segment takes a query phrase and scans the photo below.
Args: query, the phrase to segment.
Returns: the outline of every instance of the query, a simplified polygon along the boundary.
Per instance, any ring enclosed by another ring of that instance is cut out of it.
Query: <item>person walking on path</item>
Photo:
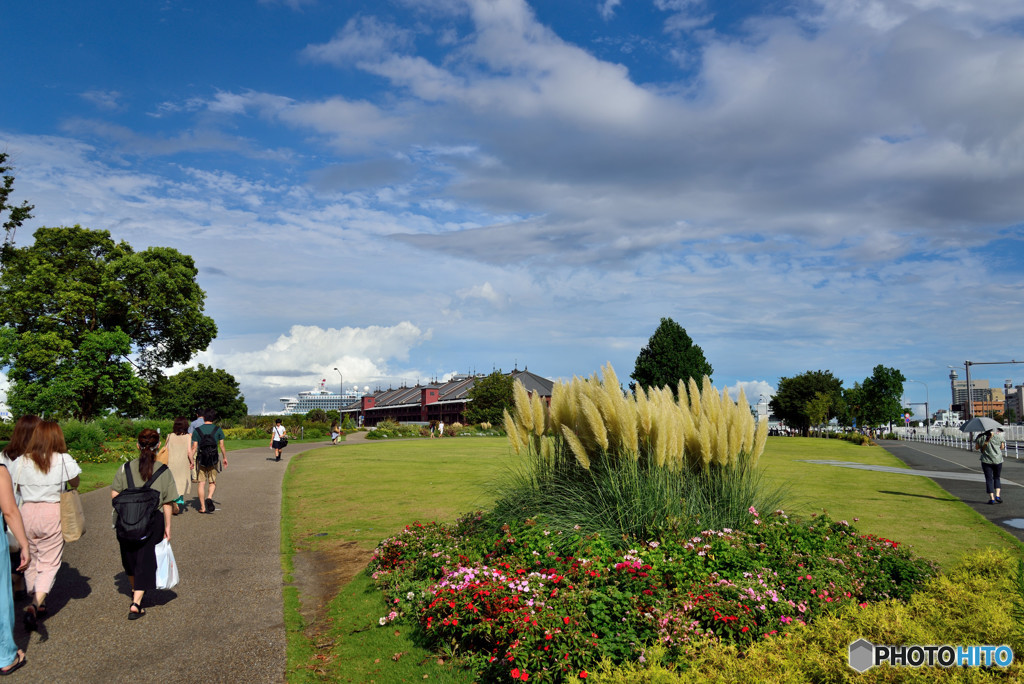
[[[340,428],[337,420],[333,420],[331,425],[330,430],[332,445],[337,445],[339,439],[341,435],[341,428]]]
[[[0,676],[10,674],[27,663],[24,651],[18,649],[14,639],[15,610],[11,579],[11,565],[5,561],[0,561],[0,662],[9,664],[0,668]],[[24,570],[30,562],[30,550],[21,515],[16,502],[10,475],[5,466],[0,468],[0,510],[3,516],[5,532],[9,529],[19,544],[19,563],[17,570]]]
[[[186,417],[177,417],[174,421],[172,434],[168,435],[164,447],[158,455],[157,460],[167,465],[171,472],[179,495],[176,501],[172,505],[172,514],[176,515],[184,511],[184,497],[189,493],[192,465],[190,454],[191,438],[188,432],[189,423]],[[160,454],[165,455],[161,459]]]
[[[68,454],[63,434],[57,422],[41,421],[34,430],[23,455],[12,463],[5,463],[22,498],[21,510],[31,558],[25,570],[26,589],[33,598],[32,603],[26,607],[23,616],[26,629],[35,629],[38,619],[46,615],[46,598],[52,588],[61,563],[64,545],[61,527],[60,494],[66,482],[72,488],[78,487],[81,470],[76,461]]]
[[[159,444],[159,435],[155,430],[145,429],[138,436],[139,457],[118,470],[111,485],[111,500],[113,505],[119,494],[127,490],[147,485],[158,493],[156,504],[148,521],[149,529],[141,539],[131,539],[118,535],[121,563],[129,581],[132,597],[128,619],[135,620],[145,616],[146,610],[141,606],[145,591],[156,590],[156,546],[161,539],[170,540],[171,534],[172,503],[178,496],[172,472],[155,461],[156,451]],[[113,517],[116,529],[119,515],[115,506]],[[151,483],[155,467],[158,475]]]
[[[443,420],[439,420],[438,423],[438,437],[443,439],[444,435],[444,424]]]
[[[37,425],[41,422],[40,418],[34,415],[23,415],[17,420],[9,441],[2,451],[3,464],[9,468],[16,459],[23,455],[34,430]],[[17,568],[17,563],[15,559],[19,556],[18,552],[11,552],[12,574],[15,598],[20,600],[26,596],[26,591],[23,568]]]
[[[195,418],[189,425],[187,431],[189,435],[193,434],[194,430],[205,423],[204,415],[205,411],[204,409],[197,409],[195,413]]]
[[[980,453],[980,460],[986,483],[986,488],[989,498],[988,504],[1002,504],[1000,479],[1006,444],[1000,427],[995,433],[991,429],[978,436],[975,443]]]
[[[276,456],[275,460],[280,462],[282,450],[286,444],[286,438],[287,430],[283,425],[281,419],[276,419],[274,427],[272,429],[272,440],[271,438],[270,448],[274,450]]]
[[[213,513],[213,498],[216,487],[217,474],[228,465],[224,440],[225,436],[223,430],[214,423],[218,417],[216,409],[206,409],[204,413],[204,424],[193,431],[189,455],[190,461],[195,463],[200,513]],[[209,484],[209,498],[206,497],[206,484]],[[218,459],[218,447],[223,459]]]

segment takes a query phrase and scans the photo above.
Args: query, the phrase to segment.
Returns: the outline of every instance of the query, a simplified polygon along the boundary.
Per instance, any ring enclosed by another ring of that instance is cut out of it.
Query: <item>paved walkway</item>
[[[28,664],[15,675],[23,681],[70,682],[284,682],[286,653],[280,553],[280,508],[283,473],[292,455],[330,442],[289,446],[281,463],[275,462],[268,447],[228,452],[229,467],[218,476],[215,514],[202,516],[195,508],[195,489],[190,493],[192,509],[173,518],[171,542],[180,570],[181,582],[172,590],[148,592],[143,602],[148,615],[136,621],[127,621],[130,596],[111,522],[110,487],[82,495],[88,530],[81,540],[65,546],[63,562],[47,604],[50,613],[37,633],[26,634],[18,623],[14,638],[27,655]]]
[[[944,490],[963,501],[989,521],[1024,542],[1024,484],[1024,460],[1019,461],[1011,457],[1004,462],[1001,476],[1003,504],[989,505],[979,458],[976,452],[923,442],[907,441],[879,440],[878,444],[908,465],[911,470],[906,473],[897,468],[828,461],[809,461],[836,466],[876,470],[889,473],[896,477],[915,476],[927,476],[933,478]]]

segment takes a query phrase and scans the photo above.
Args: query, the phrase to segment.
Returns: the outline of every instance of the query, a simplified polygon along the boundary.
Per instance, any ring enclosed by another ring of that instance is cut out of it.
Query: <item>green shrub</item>
[[[128,438],[137,438],[139,430],[131,419],[113,415],[110,415],[95,419],[92,423],[102,431],[107,439],[114,440]]]
[[[1016,654],[1024,650],[1024,639],[1006,610],[1006,599],[1013,591],[1015,560],[1005,551],[984,550],[967,557],[946,575],[929,579],[906,602],[888,601],[864,605],[848,604],[805,627],[796,627],[744,649],[710,640],[695,641],[681,660],[661,646],[645,650],[643,662],[616,663],[607,658],[588,680],[605,684],[691,682],[830,682],[853,681],[875,684],[886,682],[975,682],[1020,681],[1024,671],[1017,657],[1009,668],[874,667],[859,675],[849,668],[846,655],[850,644],[861,638],[874,643],[907,645],[949,644],[953,645],[1008,644]]]
[[[224,429],[225,441],[232,440],[270,439],[270,428],[254,428],[237,427]]]
[[[97,458],[102,452],[103,443],[109,438],[97,420],[87,423],[75,420],[67,420],[61,426],[69,452],[78,460],[85,458]]]
[[[369,431],[367,435],[367,439],[375,439],[409,438],[422,436],[421,426],[415,425],[402,424],[389,420],[384,420],[377,424],[377,426]]]

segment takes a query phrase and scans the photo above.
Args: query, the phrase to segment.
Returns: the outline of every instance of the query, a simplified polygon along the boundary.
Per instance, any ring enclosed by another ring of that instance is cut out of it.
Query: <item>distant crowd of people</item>
[[[26,631],[35,630],[48,613],[45,599],[51,591],[61,562],[65,543],[62,531],[60,501],[63,490],[78,489],[81,468],[69,453],[59,424],[29,415],[18,419],[9,442],[0,454],[0,510],[9,542],[10,563],[0,563],[0,676],[8,675],[26,664],[26,655],[14,642],[15,601],[29,599],[21,614]],[[217,474],[229,465],[222,430],[216,423],[218,416],[215,410],[198,411],[193,422],[184,417],[174,419],[172,431],[162,445],[158,431],[143,429],[137,437],[138,456],[118,469],[111,485],[112,517],[119,544],[121,564],[130,585],[131,597],[127,618],[135,621],[147,614],[142,604],[145,592],[157,589],[157,545],[162,539],[171,540],[171,519],[187,510],[185,499],[195,483],[198,496],[196,507],[202,514],[213,514]],[[279,459],[287,437],[279,419],[270,442]]]

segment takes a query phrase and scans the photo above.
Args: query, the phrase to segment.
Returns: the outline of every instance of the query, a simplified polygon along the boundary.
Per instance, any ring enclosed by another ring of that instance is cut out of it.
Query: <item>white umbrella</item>
[[[993,419],[986,417],[974,417],[960,427],[961,431],[970,433],[977,432],[984,432],[1004,427]]]

